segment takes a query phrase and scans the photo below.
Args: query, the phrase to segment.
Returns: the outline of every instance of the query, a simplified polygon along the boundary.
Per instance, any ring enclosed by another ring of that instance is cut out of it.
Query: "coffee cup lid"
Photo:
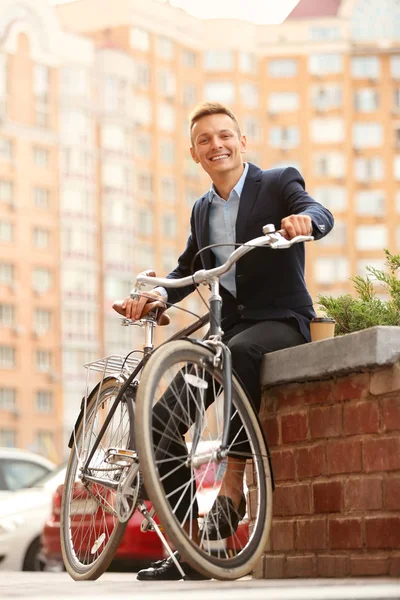
[[[334,323],[336,322],[333,318],[329,317],[316,317],[312,319],[313,324],[314,323]]]

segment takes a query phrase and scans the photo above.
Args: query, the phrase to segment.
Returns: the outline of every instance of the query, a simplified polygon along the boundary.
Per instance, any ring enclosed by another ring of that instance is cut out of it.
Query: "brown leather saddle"
[[[145,317],[149,312],[156,311],[156,315],[157,324],[160,326],[168,325],[170,322],[170,318],[164,311],[159,314],[159,309],[164,309],[165,307],[164,303],[159,300],[155,300],[154,302],[150,302],[145,305],[142,312],[142,317]],[[125,309],[122,308],[123,300],[113,302],[112,308],[121,315],[125,317]]]

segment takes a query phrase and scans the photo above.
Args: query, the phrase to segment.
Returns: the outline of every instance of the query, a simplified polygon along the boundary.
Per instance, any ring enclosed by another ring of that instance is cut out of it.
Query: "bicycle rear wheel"
[[[233,379],[231,425],[228,453],[223,459],[218,454],[223,432],[223,375],[221,369],[213,366],[213,354],[209,349],[186,340],[169,343],[157,350],[150,359],[143,372],[136,405],[136,442],[146,489],[167,534],[184,559],[205,575],[219,579],[236,579],[249,573],[264,551],[269,534],[272,515],[272,482],[266,446],[259,422],[246,395],[237,380]],[[220,511],[210,510],[218,494],[224,469],[236,464],[237,458],[242,466],[241,478],[245,459],[244,488],[247,499],[247,513],[238,526],[229,519],[230,515]],[[221,515],[228,524],[228,533],[219,533]]]
[[[114,556],[126,527],[128,521],[122,522],[118,519],[122,509],[120,505],[120,489],[132,463],[132,459],[110,456],[109,449],[132,449],[132,437],[133,403],[132,394],[136,394],[136,388],[129,387],[120,400],[116,402],[117,397],[124,383],[114,377],[108,377],[93,389],[86,401],[86,409],[75,433],[63,488],[60,522],[61,547],[65,567],[74,580],[96,580],[108,567]],[[133,512],[137,497],[133,494],[129,512]],[[109,422],[100,439],[101,429],[108,416]],[[133,486],[139,491],[140,482],[138,474]],[[96,442],[98,446],[86,465]],[[116,405],[111,417],[109,413],[115,402]]]

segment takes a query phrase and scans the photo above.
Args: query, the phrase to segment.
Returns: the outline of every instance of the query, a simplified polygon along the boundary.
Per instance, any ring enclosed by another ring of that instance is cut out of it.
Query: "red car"
[[[156,533],[152,531],[144,532],[141,531],[141,524],[143,520],[143,516],[139,511],[135,511],[128,523],[112,564],[112,568],[128,568],[133,569],[143,565],[147,565],[151,561],[160,559],[165,557],[165,552],[161,541]],[[52,503],[52,512],[45,524],[42,534],[42,551],[43,557],[49,567],[62,566],[62,560],[60,536],[60,514],[62,493],[63,485],[59,485],[53,496]],[[146,502],[147,508],[151,507],[150,503]]]

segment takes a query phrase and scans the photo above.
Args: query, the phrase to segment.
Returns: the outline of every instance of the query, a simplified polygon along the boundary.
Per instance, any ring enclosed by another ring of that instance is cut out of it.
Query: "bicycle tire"
[[[169,343],[157,350],[149,360],[143,372],[137,398],[135,427],[137,448],[145,487],[167,535],[181,555],[189,564],[204,575],[218,579],[237,579],[249,573],[264,552],[270,531],[272,516],[272,481],[267,450],[259,421],[245,393],[237,379],[233,378],[232,398],[235,418],[239,418],[250,442],[251,453],[247,457],[246,474],[251,472],[251,477],[246,479],[251,497],[250,504],[252,521],[247,538],[239,534],[239,528],[228,537],[215,540],[208,539],[207,529],[210,512],[203,511],[203,519],[199,520],[194,508],[203,497],[202,493],[212,490],[215,499],[219,486],[218,466],[212,458],[206,465],[204,477],[191,468],[190,480],[176,488],[174,493],[167,489],[168,467],[172,478],[177,470],[187,468],[187,457],[184,453],[176,460],[177,452],[171,452],[169,443],[181,444],[180,437],[185,428],[190,427],[185,439],[191,461],[200,446],[188,445],[188,435],[197,436],[201,430],[203,446],[212,446],[222,438],[221,426],[217,434],[211,432],[208,413],[197,398],[202,387],[220,399],[223,382],[222,370],[212,365],[213,354],[207,347],[184,340]],[[173,393],[177,392],[176,405],[180,405],[180,410],[176,412],[174,424],[163,422],[159,415],[170,414],[172,404],[162,407],[160,403],[167,402],[168,394]],[[191,493],[190,501],[194,504],[187,509],[184,517],[178,514],[185,493]],[[201,548],[194,540],[195,518],[202,527]],[[209,470],[214,478],[211,486],[205,486]],[[186,399],[190,416],[182,417]],[[230,454],[235,455],[235,438],[230,444]],[[197,422],[193,424],[193,404],[195,408]],[[181,492],[179,500],[172,499]],[[188,385],[186,394],[183,382]],[[199,427],[199,413],[201,413],[201,424]],[[176,430],[182,425],[182,431]],[[233,549],[227,546],[232,543]]]
[[[83,416],[75,433],[67,468],[61,503],[60,524],[61,547],[64,564],[71,577],[76,580],[94,580],[101,576],[108,567],[112,560],[127,526],[127,522],[119,522],[115,512],[116,493],[96,483],[86,482],[78,483],[79,457],[82,462],[90,455],[91,441],[96,439],[96,426],[100,430],[101,425],[124,384],[115,377],[107,377],[91,391],[86,402],[86,420]],[[116,481],[125,474],[128,467],[123,468],[110,465],[103,460],[107,448],[115,446],[119,448],[124,447],[131,449],[131,425],[134,417],[133,410],[133,401],[127,400],[118,404],[100,442],[97,452],[90,461],[90,473]],[[114,422],[114,418],[119,419],[124,429],[119,431],[118,421]],[[89,434],[88,448],[84,447],[86,434]],[[80,457],[77,452],[82,452]]]

